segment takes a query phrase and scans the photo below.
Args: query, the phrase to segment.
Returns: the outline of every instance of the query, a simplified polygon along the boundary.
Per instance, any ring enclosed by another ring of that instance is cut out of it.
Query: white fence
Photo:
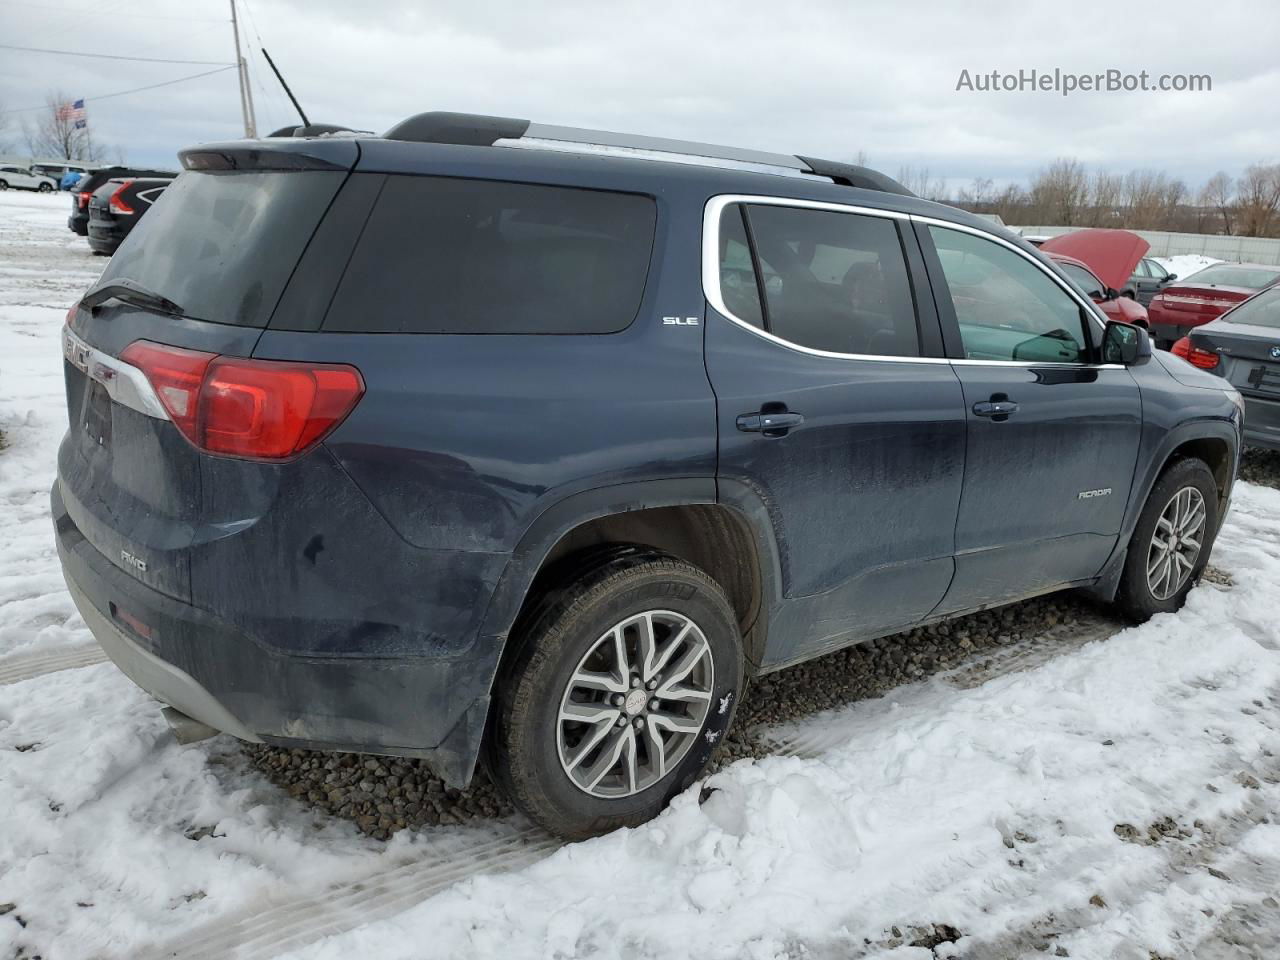
[[[1199,254],[1217,259],[1280,265],[1280,239],[1182,233],[1138,230],[1134,232],[1146,239],[1151,246],[1150,256],[1170,256],[1184,254]],[[1055,226],[1009,226],[1010,229],[1022,235],[1037,236],[1055,236],[1083,228]]]

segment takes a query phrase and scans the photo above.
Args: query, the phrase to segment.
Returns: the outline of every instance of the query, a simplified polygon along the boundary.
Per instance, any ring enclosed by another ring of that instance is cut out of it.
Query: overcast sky
[[[906,163],[960,185],[974,177],[1021,181],[1057,156],[1075,156],[1094,169],[1164,168],[1195,186],[1219,168],[1236,174],[1250,162],[1280,158],[1280,5],[1273,2],[1010,2],[930,3],[805,0],[801,2],[572,2],[240,0],[260,132],[297,121],[257,48],[266,45],[313,120],[381,131],[406,116],[429,109],[458,110],[848,159],[864,151],[869,164],[895,176]],[[128,97],[95,97],[216,68],[212,66],[99,60],[0,49],[0,110],[38,105],[52,89],[85,99],[97,140],[121,148],[129,162],[174,165],[176,149],[196,142],[239,137],[243,131],[234,70]],[[0,2],[0,43],[133,56],[228,62],[234,57],[227,0]],[[956,91],[959,75],[1035,69],[1089,73],[1118,70],[1212,75],[1211,93],[985,93]],[[22,113],[8,113],[5,137],[20,146]]]

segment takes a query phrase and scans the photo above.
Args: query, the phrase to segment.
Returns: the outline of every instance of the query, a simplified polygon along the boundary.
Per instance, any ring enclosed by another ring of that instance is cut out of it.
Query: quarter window
[[[915,308],[897,226],[891,219],[799,207],[753,204],[744,209],[754,260],[755,298],[746,277],[732,281],[725,273],[733,274],[731,255],[737,228],[732,222],[738,207],[728,207],[722,225],[721,287],[726,306],[741,319],[752,323],[763,290],[762,323],[774,335],[804,347],[845,354],[917,357],[920,353]],[[744,312],[739,313],[734,302],[742,302]]]
[[[956,230],[931,226],[930,230],[954,307],[966,358],[1005,361],[1086,363],[1091,359],[1085,325],[1086,319],[1081,306],[1032,262],[990,240]]]

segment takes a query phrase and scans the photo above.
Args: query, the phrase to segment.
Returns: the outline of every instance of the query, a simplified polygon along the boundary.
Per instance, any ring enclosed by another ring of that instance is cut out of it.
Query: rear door
[[[921,222],[916,226],[929,267],[953,366],[962,384],[967,422],[967,451],[963,490],[955,531],[956,577],[939,612],[953,612],[1012,600],[1096,576],[1117,541],[1134,471],[1142,421],[1140,392],[1126,368],[1094,361],[1101,328],[1087,302],[1030,255],[973,229]]]
[[[929,292],[914,285],[920,256],[906,218],[883,211],[775,199],[720,197],[709,203],[704,235],[704,286],[709,300],[705,334],[707,368],[717,397],[719,449],[718,480],[721,499],[767,515],[777,542],[784,600],[769,615],[769,663],[792,661],[836,645],[918,621],[943,598],[953,572],[953,534],[962,481],[965,425],[960,384],[945,358]]]

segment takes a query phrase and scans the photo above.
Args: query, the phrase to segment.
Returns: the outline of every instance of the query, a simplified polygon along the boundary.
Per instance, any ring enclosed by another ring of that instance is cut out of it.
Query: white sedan
[[[57,184],[52,178],[34,173],[28,169],[17,166],[7,165],[0,165],[0,191],[15,188],[27,189],[47,193],[57,190]]]

